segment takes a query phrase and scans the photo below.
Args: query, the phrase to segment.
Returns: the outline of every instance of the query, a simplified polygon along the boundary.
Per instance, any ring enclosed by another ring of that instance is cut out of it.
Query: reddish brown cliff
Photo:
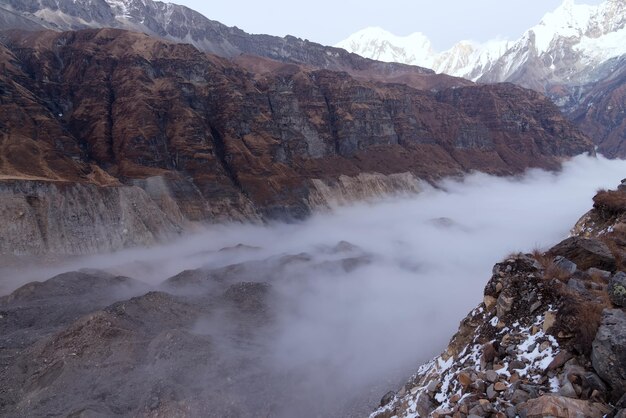
[[[106,186],[125,184],[144,186],[147,178],[160,177],[187,219],[209,219],[229,207],[243,214],[258,213],[267,216],[305,216],[310,210],[311,179],[329,181],[366,172],[388,174],[408,172],[428,180],[475,170],[499,174],[517,173],[529,167],[556,168],[562,158],[592,150],[590,141],[562,117],[557,108],[541,95],[510,85],[456,87],[435,92],[419,90],[400,84],[384,84],[357,80],[346,73],[310,69],[292,64],[258,62],[256,74],[228,60],[203,53],[189,45],[167,43],[145,35],[110,29],[73,32],[4,33],[0,50],[0,174],[5,178],[36,179],[91,183]],[[254,68],[254,58],[246,57],[246,68]]]

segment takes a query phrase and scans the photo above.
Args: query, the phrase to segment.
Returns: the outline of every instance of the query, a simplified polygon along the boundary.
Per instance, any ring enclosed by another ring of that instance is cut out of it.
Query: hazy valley
[[[0,416],[284,417],[464,417],[624,416],[626,412],[626,320],[624,296],[626,191],[620,182],[626,176],[624,102],[624,0],[609,0],[595,7],[565,2],[517,41],[481,46],[460,44],[437,56],[422,35],[401,39],[380,31],[366,31],[339,45],[358,54],[288,36],[252,35],[207,18],[187,7],[147,0],[55,1],[3,0],[0,9]]]

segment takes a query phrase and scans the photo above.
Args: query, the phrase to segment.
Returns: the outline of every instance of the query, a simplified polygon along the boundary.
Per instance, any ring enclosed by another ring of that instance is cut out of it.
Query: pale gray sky
[[[428,36],[437,50],[447,49],[459,40],[467,39],[483,41],[497,37],[516,39],[527,29],[536,24],[545,13],[558,7],[562,0],[380,0],[321,0],[298,2],[292,0],[238,1],[176,0],[172,2],[186,5],[200,12],[210,19],[219,21],[229,26],[236,26],[250,33],[262,33],[281,36],[288,34],[331,46],[366,26],[379,26],[397,35],[407,35],[413,32],[421,32]],[[577,4],[599,4],[603,0],[576,0]]]

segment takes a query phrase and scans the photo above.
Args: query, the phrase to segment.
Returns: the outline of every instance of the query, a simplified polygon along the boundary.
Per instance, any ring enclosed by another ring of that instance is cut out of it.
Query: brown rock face
[[[603,405],[586,401],[551,395],[530,400],[522,407],[523,415],[532,418],[548,417],[565,418],[602,417],[610,411]]]
[[[357,80],[345,73],[308,69],[292,64],[273,65],[257,76],[229,61],[202,53],[188,45],[169,44],[143,35],[111,29],[72,32],[5,33],[0,51],[0,174],[5,178],[34,179],[91,183],[100,185],[141,184],[156,176],[162,179],[187,219],[210,219],[224,207],[237,207],[241,213],[257,212],[266,216],[305,216],[310,209],[308,202],[312,179],[335,180],[341,175],[354,176],[367,171],[388,174],[408,172],[427,180],[474,170],[500,174],[518,173],[528,167],[556,168],[561,158],[592,150],[590,141],[563,118],[555,107],[541,95],[511,85],[473,86],[449,89],[434,93],[396,84],[375,84]]]

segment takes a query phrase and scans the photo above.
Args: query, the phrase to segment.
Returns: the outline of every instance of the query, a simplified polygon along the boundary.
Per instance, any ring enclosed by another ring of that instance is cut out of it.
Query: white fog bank
[[[339,256],[328,249],[343,241],[351,243],[369,255],[371,262],[348,272],[332,269],[295,268],[289,280],[280,281],[276,286],[284,301],[278,309],[276,333],[269,343],[267,363],[279,372],[299,372],[305,377],[296,386],[298,397],[314,398],[315,404],[336,402],[339,393],[344,400],[375,386],[392,388],[424,362],[443,349],[465,315],[482,300],[483,289],[490,277],[492,266],[510,253],[550,247],[563,239],[577,220],[592,207],[592,198],[598,188],[615,188],[626,175],[626,161],[580,156],[565,164],[561,173],[551,173],[535,170],[516,178],[503,178],[474,173],[462,181],[448,180],[415,196],[391,199],[376,203],[337,208],[330,213],[317,215],[302,223],[259,225],[220,225],[161,247],[131,250],[112,255],[92,257],[54,271],[20,271],[20,281],[50,277],[58,272],[85,267],[110,269],[155,284],[186,269],[223,266],[233,263],[287,254],[309,253],[317,263],[335,259]],[[219,251],[240,244],[260,248]]]

